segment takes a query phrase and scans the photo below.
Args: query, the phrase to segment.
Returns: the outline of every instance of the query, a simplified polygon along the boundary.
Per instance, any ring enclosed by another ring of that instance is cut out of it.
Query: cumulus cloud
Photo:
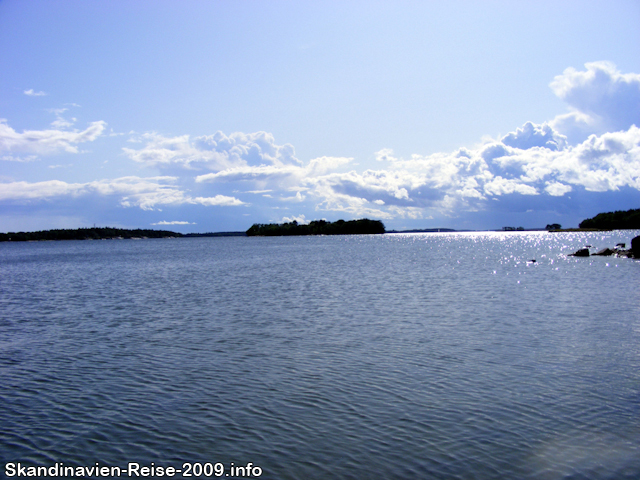
[[[500,176],[496,176],[484,185],[484,192],[489,195],[497,196],[515,193],[518,193],[524,195],[536,195],[538,194],[537,190],[533,187],[515,179],[505,179]]]
[[[566,185],[559,182],[550,182],[545,186],[545,190],[549,195],[554,196],[562,196],[567,193],[572,191],[572,187],[570,185]]]
[[[250,166],[262,166],[266,165],[278,167],[285,165],[298,165],[302,163],[296,158],[293,146],[289,144],[277,145],[272,134],[264,132],[246,133],[234,133],[227,135],[221,132],[217,132],[213,135],[196,137],[191,139],[189,135],[174,137],[165,137],[155,133],[145,134],[136,140],[147,144],[140,149],[128,148],[123,149],[125,154],[134,161],[148,166],[163,167],[177,166],[189,169],[203,169],[217,171],[233,168],[242,168]]]
[[[556,76],[550,85],[555,94],[567,103],[572,111],[556,118],[553,126],[576,140],[584,140],[589,133],[601,134],[605,132],[626,130],[633,125],[640,126],[640,74],[632,73],[622,74],[611,62],[594,62],[585,64],[585,70],[581,71],[569,67],[560,75]]]
[[[69,183],[58,180],[54,180],[39,182],[18,182],[0,183],[0,201],[20,202],[49,200],[55,197],[76,197],[88,195],[113,196],[120,197],[120,205],[124,207],[136,206],[144,210],[152,210],[165,205],[172,205],[197,204],[205,206],[232,206],[245,205],[245,203],[234,197],[219,195],[212,197],[191,197],[174,184],[178,178],[165,176],[149,177],[144,178],[133,176],[128,176],[115,179],[94,181],[85,183]]]
[[[553,151],[561,150],[566,143],[566,137],[557,133],[549,124],[536,125],[531,122],[527,122],[522,128],[518,128],[516,132],[512,132],[502,138],[502,144],[515,148],[526,150],[535,147],[543,147]]]
[[[308,176],[315,176],[324,174],[331,171],[335,170],[352,162],[354,158],[346,157],[333,157],[323,156],[311,160],[306,168],[305,175]]]
[[[472,149],[459,150],[449,154],[440,153],[426,156],[413,155],[408,159],[395,158],[391,150],[387,149],[382,153],[393,160],[387,169],[360,172],[333,173],[312,177],[305,177],[303,183],[310,188],[309,194],[320,198],[319,208],[364,212],[376,209],[394,216],[421,217],[435,211],[450,215],[461,210],[472,211],[487,208],[487,201],[511,195],[560,197],[580,187],[588,191],[613,191],[626,187],[640,190],[640,129],[634,126],[625,131],[590,136],[585,142],[575,146],[568,145],[560,134],[547,124],[526,123],[523,127],[501,138]]]
[[[375,156],[376,160],[381,162],[388,161],[392,162],[397,160],[393,155],[393,150],[388,148],[384,148],[375,153]]]
[[[403,217],[410,218],[429,217],[433,212],[454,216],[459,211],[474,211],[489,207],[487,202],[514,195],[560,197],[580,188],[589,191],[613,191],[626,187],[640,189],[640,131],[635,125],[623,131],[592,135],[579,144],[573,145],[550,123],[538,124],[527,122],[522,126],[498,139],[488,140],[473,149],[464,148],[450,153],[439,153],[398,158],[389,147],[374,153],[383,168],[359,172],[355,170],[339,171],[352,163],[354,159],[345,157],[321,157],[311,160],[306,166],[287,164],[268,164],[236,166],[197,176],[196,183],[247,183],[255,187],[249,192],[297,191],[296,197],[272,195],[268,198],[301,202],[312,201],[317,210],[343,211],[357,215],[371,215],[381,218]]]
[[[0,153],[20,153],[42,155],[46,155],[55,154],[63,152],[70,153],[79,153],[77,144],[93,141],[101,135],[107,125],[104,121],[98,121],[90,123],[89,127],[82,131],[67,131],[59,129],[43,130],[30,130],[19,133],[9,126],[5,119],[0,119]]]

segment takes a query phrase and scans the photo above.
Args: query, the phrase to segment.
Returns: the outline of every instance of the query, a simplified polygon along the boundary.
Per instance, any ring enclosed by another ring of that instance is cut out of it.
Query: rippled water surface
[[[33,465],[124,465],[132,463],[181,466],[184,461],[259,465],[268,479],[640,479],[640,262],[625,258],[565,256],[587,243],[599,248],[627,242],[640,231],[605,233],[478,233],[276,238],[202,238],[131,241],[77,241],[0,244],[0,456],[3,476],[7,461]]]

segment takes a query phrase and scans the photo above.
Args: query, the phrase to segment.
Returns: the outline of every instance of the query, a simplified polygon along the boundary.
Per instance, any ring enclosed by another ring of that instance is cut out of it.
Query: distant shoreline
[[[135,240],[155,238],[189,238],[212,237],[248,237],[247,232],[239,231],[192,233],[185,234],[163,230],[137,229],[120,229],[107,227],[102,228],[56,229],[31,232],[16,232],[0,233],[0,242],[58,241],[63,240]],[[431,228],[427,229],[393,230],[384,232],[384,234],[431,233],[497,232],[511,233],[528,232],[545,232],[554,233],[577,232],[609,232],[615,230],[637,230],[637,228],[571,228],[547,230],[542,228],[534,229],[510,230],[457,230],[449,228]],[[299,235],[266,235],[264,236],[300,236]]]
[[[21,242],[25,241],[90,240],[137,239],[158,238],[173,238],[182,237],[183,235],[179,233],[163,230],[139,229],[122,229],[106,227],[104,228],[55,229],[32,232],[16,232],[0,233],[0,242],[16,241]]]

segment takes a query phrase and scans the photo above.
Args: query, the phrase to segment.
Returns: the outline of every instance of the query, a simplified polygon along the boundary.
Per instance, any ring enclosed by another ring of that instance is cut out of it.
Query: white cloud
[[[640,190],[640,128],[632,126],[628,131],[607,133],[600,136],[592,135],[583,143],[562,153],[557,160],[558,168],[558,178],[568,183],[584,186],[589,191],[614,191],[625,186]]]
[[[484,190],[487,194],[497,196],[515,193],[526,195],[537,195],[538,193],[534,187],[527,185],[516,179],[507,179],[497,176],[484,185]]]
[[[76,145],[80,143],[89,142],[93,141],[100,136],[106,127],[106,123],[102,121],[92,122],[87,129],[80,131],[64,131],[59,129],[45,130],[31,130],[18,133],[8,125],[6,119],[0,119],[0,152],[13,153],[23,153],[41,155],[46,155],[64,152],[69,153],[78,153],[79,151]]]
[[[472,149],[460,149],[451,153],[440,153],[424,156],[415,154],[406,159],[396,157],[391,149],[382,149],[375,154],[377,159],[388,164],[385,169],[339,172],[341,168],[352,163],[354,159],[343,157],[321,157],[311,160],[306,166],[262,164],[231,167],[217,172],[196,176],[196,183],[222,182],[227,183],[242,182],[257,188],[247,191],[255,193],[272,193],[267,198],[303,202],[313,202],[317,210],[336,210],[358,215],[374,215],[379,218],[403,217],[410,218],[428,217],[433,212],[452,216],[461,211],[474,211],[489,207],[486,201],[512,195],[559,197],[578,188],[594,191],[614,190],[625,187],[640,188],[640,129],[632,127],[625,131],[593,135],[578,145],[571,145],[552,125],[527,123],[499,139],[485,139],[484,143]],[[277,195],[277,191],[297,191],[296,197]]]
[[[545,190],[549,195],[554,196],[562,196],[567,193],[572,191],[572,187],[568,185],[563,184],[559,182],[549,182],[545,188]]]
[[[150,224],[155,226],[162,225],[166,226],[169,225],[194,225],[197,223],[193,222],[193,223],[186,221],[161,221],[159,222],[154,223]]]
[[[0,159],[1,160],[5,161],[18,162],[24,163],[39,160],[38,156],[33,155],[23,156],[3,155]]]
[[[582,141],[590,134],[601,134],[606,132],[627,130],[633,125],[640,126],[640,74],[633,73],[621,74],[611,62],[594,62],[585,64],[586,71],[579,71],[573,68],[568,68],[560,75],[556,76],[550,85],[555,94],[567,103],[572,111],[568,114],[558,116],[552,123],[554,127],[567,135],[573,142]]]
[[[40,200],[58,196],[68,195],[75,196],[83,192],[85,184],[70,184],[62,181],[54,180],[48,181],[31,183],[22,181],[18,182],[4,183],[0,183],[0,200]]]
[[[295,221],[296,222],[302,225],[310,223],[310,222],[306,219],[304,214],[301,214],[301,215],[289,217],[283,217],[280,223],[290,223]]]
[[[514,148],[523,149],[529,149],[535,147],[543,147],[552,150],[560,150],[566,145],[566,137],[553,130],[551,126],[547,124],[540,125],[536,125],[531,122],[526,122],[522,129],[518,128],[516,132],[512,132],[505,136],[501,140],[503,144]]]
[[[273,191],[274,190],[268,189],[264,190],[252,190],[244,192],[245,193],[256,194],[260,194],[269,193]],[[234,191],[235,194],[238,191]]]
[[[164,205],[200,204],[206,206],[231,206],[246,205],[237,198],[220,195],[212,197],[192,197],[187,195],[175,184],[176,178],[166,176],[150,177],[144,178],[131,176],[108,180],[102,180],[84,183],[69,183],[57,180],[30,183],[26,182],[18,182],[0,183],[0,200],[13,202],[36,201],[48,200],[55,197],[77,197],[83,195],[115,196],[120,197],[120,205],[127,207],[137,206],[144,210],[152,210]]]
[[[571,146],[548,124],[539,125],[528,123],[499,140],[481,145],[474,149],[459,150],[450,154],[439,153],[427,156],[413,155],[408,160],[392,157],[393,152],[387,148],[383,154],[394,159],[387,169],[375,171],[336,173],[304,178],[302,183],[310,187],[309,196],[319,198],[318,208],[362,212],[381,209],[394,216],[418,217],[432,211],[450,215],[463,210],[471,211],[487,208],[486,201],[508,195],[547,196],[561,196],[579,187],[591,191],[614,191],[626,186],[640,190],[640,129],[634,126],[626,131],[594,135],[579,145]]]
[[[301,185],[313,179],[350,163],[354,159],[345,157],[325,157],[313,158],[306,167],[295,165],[271,165],[245,166],[228,168],[215,173],[200,175],[196,177],[196,183],[211,182],[255,182],[260,189],[252,192],[272,191],[265,188],[267,185],[279,189],[304,190]]]
[[[217,132],[213,135],[196,137],[192,139],[187,135],[176,137],[167,137],[154,133],[144,134],[137,141],[147,142],[142,149],[123,148],[125,154],[134,161],[150,166],[162,167],[177,166],[190,169],[204,169],[216,171],[227,169],[261,165],[280,166],[293,164],[297,165],[301,163],[295,156],[294,148],[289,144],[277,145],[271,133],[257,132],[248,134],[242,133],[233,133],[228,136],[221,132]]]
[[[188,203],[195,203],[207,206],[234,206],[247,205],[247,204],[234,197],[232,197],[221,195],[217,195],[214,197],[198,197],[194,199]]]
[[[46,96],[47,94],[46,92],[42,91],[37,92],[32,89],[28,89],[30,90],[24,90],[23,94],[30,96]]]
[[[314,176],[321,175],[339,168],[352,162],[354,158],[342,157],[331,157],[323,156],[311,160],[305,170],[305,176]]]
[[[278,198],[282,201],[298,202],[303,202],[306,198],[305,194],[304,196],[300,191],[297,191],[295,196],[285,197]]]
[[[56,119],[50,124],[54,129],[61,130],[66,129],[72,127],[77,120],[76,118],[72,118],[68,120],[63,117],[63,114],[69,109],[65,108],[58,109],[51,109],[50,111],[56,115]]]
[[[261,165],[259,166],[248,166],[236,167],[225,169],[217,173],[206,174],[197,176],[195,181],[198,183],[221,181],[229,182],[246,181],[256,181],[260,182],[275,181],[280,181],[292,177],[301,178],[305,171],[300,167],[291,165],[285,166]]]
[[[393,150],[388,148],[384,148],[375,153],[375,156],[376,160],[381,162],[386,161],[392,162],[397,160],[393,155]]]

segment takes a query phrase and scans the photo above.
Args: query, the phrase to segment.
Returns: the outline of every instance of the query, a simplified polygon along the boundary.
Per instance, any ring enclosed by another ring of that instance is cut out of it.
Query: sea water
[[[588,243],[595,249],[630,241],[638,230],[597,233],[493,232],[324,237],[221,238],[0,243],[0,476],[17,475],[20,466],[120,466],[125,477],[127,465],[172,468],[213,478],[217,475],[280,479],[640,479],[640,261],[624,258],[566,256]]]

